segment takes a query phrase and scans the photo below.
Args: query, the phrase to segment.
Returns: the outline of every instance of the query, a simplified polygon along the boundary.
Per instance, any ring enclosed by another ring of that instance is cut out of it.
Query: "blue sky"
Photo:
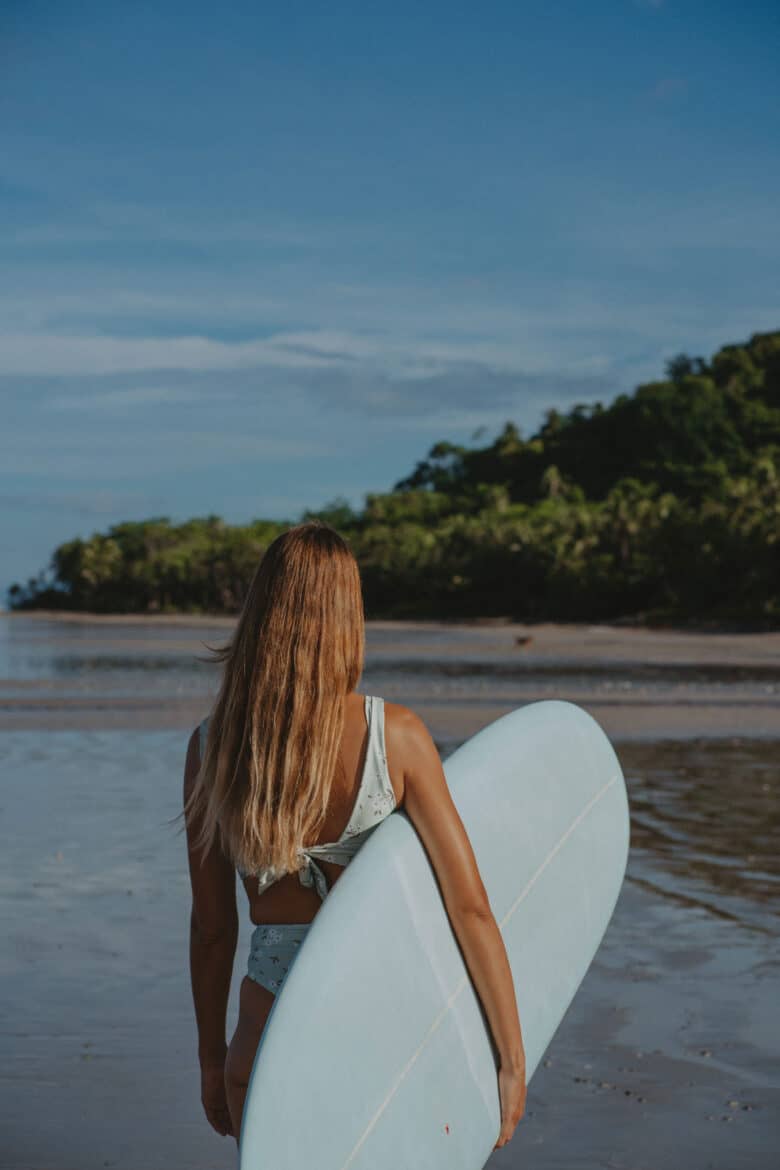
[[[468,442],[479,426],[490,439],[510,417],[531,434],[549,407],[604,401],[662,373],[665,360],[680,350],[707,356],[718,346],[780,325],[780,90],[776,69],[779,24],[775,4],[628,0],[546,3],[232,3],[28,3],[3,4],[0,27],[0,590],[43,569],[57,543],[130,518],[218,514],[235,523],[257,516],[289,517],[343,495],[358,506],[366,492],[388,490],[440,439]]]

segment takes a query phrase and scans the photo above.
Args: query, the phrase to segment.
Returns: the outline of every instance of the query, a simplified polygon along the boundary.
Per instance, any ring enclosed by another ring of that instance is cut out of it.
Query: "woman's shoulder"
[[[360,697],[368,704],[375,709],[381,708],[384,715],[385,735],[391,734],[397,738],[407,736],[409,731],[421,723],[420,718],[408,706],[383,698],[382,696],[365,694]]]
[[[388,730],[398,738],[409,739],[419,733],[421,728],[425,728],[424,722],[416,712],[407,706],[393,701],[384,700],[385,721]]]
[[[404,778],[402,786],[405,794],[405,778],[418,756],[421,746],[431,743],[431,736],[424,721],[414,710],[403,704],[392,701],[384,700],[385,720],[385,745],[388,768],[394,777]]]

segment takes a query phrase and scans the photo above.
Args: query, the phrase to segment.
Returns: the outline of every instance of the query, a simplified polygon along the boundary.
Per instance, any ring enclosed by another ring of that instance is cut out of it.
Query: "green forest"
[[[244,525],[228,525],[215,514],[173,525],[166,516],[118,524],[87,539],[72,539],[55,549],[48,569],[24,585],[12,584],[8,600],[12,609],[48,608],[108,613],[236,614],[258,561],[272,539],[296,521],[317,516],[332,523],[349,541],[361,567],[367,618],[494,618],[528,621],[627,621],[687,624],[730,623],[765,629],[780,627],[780,331],[754,335],[747,343],[724,346],[709,361],[681,354],[667,363],[665,376],[609,403],[579,404],[565,412],[549,409],[538,432],[526,438],[511,420],[488,445],[461,446],[442,440],[390,492],[366,495],[360,510],[339,499],[290,521],[254,520]]]

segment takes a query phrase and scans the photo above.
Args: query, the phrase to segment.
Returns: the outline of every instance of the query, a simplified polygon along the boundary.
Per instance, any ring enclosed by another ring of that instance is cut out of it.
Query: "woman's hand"
[[[225,1083],[225,1063],[223,1059],[220,1063],[201,1063],[201,1100],[208,1120],[217,1133],[223,1136],[234,1136],[232,1123],[227,1103]]]
[[[524,1058],[519,1066],[501,1066],[498,1073],[501,1113],[501,1130],[494,1149],[500,1148],[511,1140],[517,1123],[525,1112],[526,1096],[526,1077],[525,1062]]]

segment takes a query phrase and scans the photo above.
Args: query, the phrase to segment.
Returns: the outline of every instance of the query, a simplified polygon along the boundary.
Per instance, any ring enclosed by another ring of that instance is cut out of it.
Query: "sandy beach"
[[[445,757],[468,735],[507,710],[541,698],[567,698],[589,710],[613,739],[626,777],[632,814],[631,854],[624,887],[602,946],[529,1088],[527,1113],[509,1146],[491,1156],[492,1167],[770,1170],[780,1148],[780,1013],[777,1008],[780,785],[780,635],[647,630],[628,627],[374,622],[369,624],[363,690],[412,706],[426,718]],[[195,657],[228,634],[232,620],[32,615],[0,615],[0,761],[6,846],[0,855],[0,922],[7,945],[0,954],[0,1027],[4,1057],[0,1101],[0,1166],[7,1170],[166,1170],[234,1167],[236,1144],[211,1132],[201,1110],[187,955],[189,890],[184,842],[166,822],[179,811],[186,735],[207,710],[218,682],[213,669]],[[251,926],[243,914],[228,1017],[232,1028]]]
[[[780,738],[780,633],[712,633],[648,629],[630,626],[493,623],[375,622],[367,622],[366,679],[381,676],[387,697],[418,708],[442,743],[469,734],[516,706],[516,697],[528,702],[553,695],[584,705],[614,740],[746,735]],[[87,671],[107,677],[106,663],[126,652],[137,674],[149,660],[172,670],[177,658],[206,654],[205,647],[224,641],[235,623],[231,618],[111,616],[41,613],[0,615],[7,654],[13,644],[15,628],[23,628],[22,640],[43,643],[63,666],[57,677],[0,678],[0,726],[11,728],[189,728],[203,716],[202,693],[209,694],[210,672],[199,663],[192,663],[193,677],[160,695],[127,687],[120,693],[74,685],[73,654],[81,655]]]

